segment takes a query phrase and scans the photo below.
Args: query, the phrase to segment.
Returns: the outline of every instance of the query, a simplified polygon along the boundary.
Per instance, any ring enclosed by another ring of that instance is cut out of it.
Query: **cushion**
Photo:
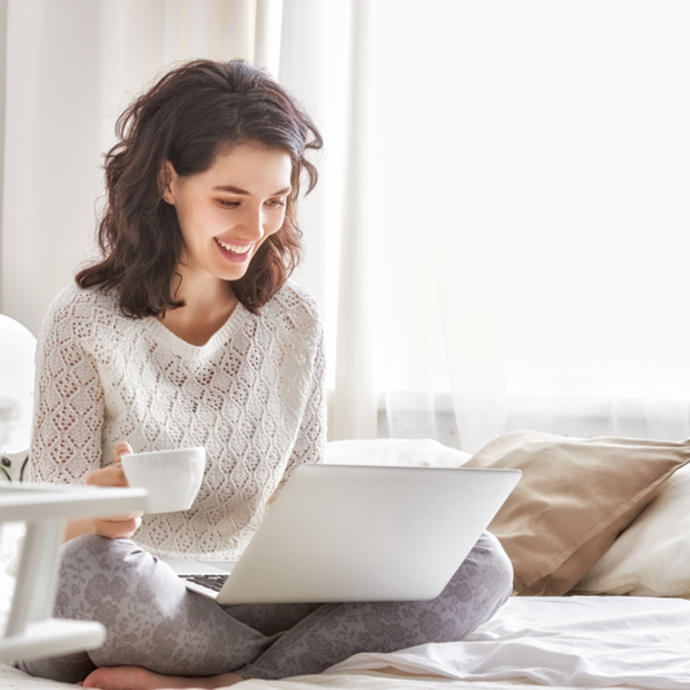
[[[386,466],[420,466],[443,467],[458,467],[469,459],[471,455],[429,439],[390,439],[347,440],[331,441],[327,445],[325,462],[333,464],[360,464]]]
[[[578,592],[593,593],[627,594],[637,596],[690,596],[690,465],[677,471],[668,481],[660,493],[628,528],[616,540],[590,571],[574,588]]]
[[[621,438],[577,439],[530,431],[520,431],[501,436],[480,450],[465,466],[472,467],[517,468],[523,472],[520,482],[489,526],[489,530],[499,538],[511,560],[515,569],[514,587],[517,594],[542,595],[560,595],[569,591],[607,550],[617,537],[656,496],[667,479],[690,459],[690,442],[670,442]]]

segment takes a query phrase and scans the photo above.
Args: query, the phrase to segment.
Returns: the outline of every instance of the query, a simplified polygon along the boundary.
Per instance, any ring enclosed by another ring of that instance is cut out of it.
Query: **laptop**
[[[297,466],[270,507],[238,563],[213,564],[165,559],[190,589],[215,599],[219,604],[431,600],[439,595],[517,483],[521,474],[519,470],[372,466],[318,464]]]

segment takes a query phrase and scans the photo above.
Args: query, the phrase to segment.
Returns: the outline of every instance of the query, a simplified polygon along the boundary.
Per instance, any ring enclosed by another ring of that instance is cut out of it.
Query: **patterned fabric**
[[[154,317],[133,320],[121,314],[115,296],[70,286],[55,299],[47,313],[38,343],[34,426],[29,473],[30,480],[58,483],[80,482],[87,472],[112,462],[112,450],[117,441],[127,440],[135,452],[198,446],[206,447],[207,461],[203,483],[193,507],[185,512],[146,516],[134,540],[154,554],[172,558],[191,557],[212,560],[237,560],[262,519],[269,500],[291,469],[303,462],[319,462],[324,456],[326,434],[322,329],[314,299],[290,281],[262,309],[260,315],[253,315],[239,303],[225,323],[204,346],[192,345],[174,335]]]
[[[24,662],[18,665],[28,673],[66,682],[79,682],[97,666],[139,665],[159,673],[181,675],[207,675],[234,671],[246,678],[278,678],[319,672],[357,652],[389,652],[423,643],[459,640],[490,618],[512,593],[512,567],[499,542],[489,533],[483,534],[440,595],[432,601],[307,604],[279,604],[220,606],[208,597],[187,591],[182,582],[166,564],[152,557],[127,539],[110,540],[90,534],[64,544],[55,613],[57,617],[100,621],[107,629],[106,642],[98,650]]]

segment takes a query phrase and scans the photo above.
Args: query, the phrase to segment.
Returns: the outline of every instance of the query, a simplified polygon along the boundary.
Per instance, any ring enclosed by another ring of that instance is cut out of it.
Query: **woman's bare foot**
[[[82,681],[81,686],[104,690],[150,690],[166,688],[196,688],[200,689],[215,688],[231,685],[243,681],[242,677],[233,673],[199,677],[169,676],[154,673],[141,667],[133,666],[115,666],[111,667],[101,667],[92,672]]]

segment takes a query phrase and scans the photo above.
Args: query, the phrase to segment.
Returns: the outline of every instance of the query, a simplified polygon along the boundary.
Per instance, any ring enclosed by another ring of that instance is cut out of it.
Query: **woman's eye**
[[[286,202],[285,199],[281,198],[279,199],[274,199],[267,201],[268,205],[275,208],[285,206]]]
[[[235,208],[240,205],[238,201],[224,200],[220,199],[222,200],[219,200],[219,204],[224,208]]]

